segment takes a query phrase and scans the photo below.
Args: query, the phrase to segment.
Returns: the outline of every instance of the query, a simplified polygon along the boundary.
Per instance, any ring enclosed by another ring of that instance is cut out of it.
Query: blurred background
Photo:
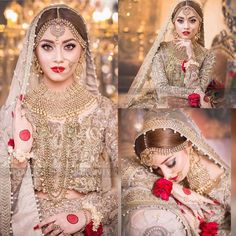
[[[146,55],[158,34],[160,29],[164,23],[175,0],[151,0],[147,1],[135,0],[119,0],[119,98],[121,103],[141,65]],[[204,15],[205,39],[205,47],[214,51],[216,55],[217,64],[211,78],[220,82],[221,82],[227,91],[229,103],[228,107],[236,106],[235,87],[236,89],[236,0],[196,0],[202,4]]]
[[[22,42],[28,27],[36,14],[45,7],[51,4],[58,3],[64,3],[81,13],[88,25],[92,48],[94,58],[96,65],[100,91],[104,95],[112,99],[116,104],[118,97],[117,91],[118,75],[118,4],[118,0],[6,0],[8,1],[2,0],[0,2],[0,107],[2,106],[7,96],[17,60],[22,46]]]

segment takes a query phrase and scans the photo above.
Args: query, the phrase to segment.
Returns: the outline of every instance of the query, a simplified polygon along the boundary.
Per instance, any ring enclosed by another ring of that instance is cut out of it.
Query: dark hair
[[[86,27],[83,21],[82,17],[81,17],[73,11],[69,9],[65,8],[58,8],[60,17],[61,19],[65,19],[72,23],[75,28],[85,41],[89,40],[88,39],[88,36],[86,31]],[[47,21],[57,18],[57,8],[53,8],[44,12],[38,22],[36,29],[36,35],[38,34],[41,28]]]
[[[203,12],[200,5],[196,2],[192,1],[182,1],[184,2],[180,2],[179,5],[178,3],[174,10],[172,16],[172,22],[177,12],[181,7],[188,6],[192,7],[199,15],[201,18],[202,20],[203,18]]]
[[[166,130],[160,129],[156,129],[155,131],[151,130],[147,132],[146,133],[145,138],[146,136],[146,141],[147,147],[166,148],[171,148],[177,146],[181,144],[187,140],[184,136],[181,136],[177,131],[176,133],[171,129],[164,129]],[[141,134],[135,141],[135,152],[137,156],[140,156],[140,153],[144,151],[146,148],[144,140],[144,134]]]

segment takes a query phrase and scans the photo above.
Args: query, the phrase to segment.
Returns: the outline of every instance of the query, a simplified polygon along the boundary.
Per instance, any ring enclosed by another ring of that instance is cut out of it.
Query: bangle
[[[100,224],[103,217],[101,213],[97,211],[96,207],[93,205],[87,202],[83,203],[82,202],[82,207],[84,210],[88,210],[91,214],[91,219],[93,222],[93,231],[97,231],[98,228]]]
[[[89,220],[87,214],[87,210],[86,209],[82,209],[83,212],[85,216],[85,221],[86,219],[85,223],[85,227],[89,222]]]
[[[31,152],[24,152],[18,149],[15,151],[10,150],[9,155],[10,153],[10,157],[13,157],[21,163],[27,160],[31,160],[29,159],[33,158],[33,153]]]

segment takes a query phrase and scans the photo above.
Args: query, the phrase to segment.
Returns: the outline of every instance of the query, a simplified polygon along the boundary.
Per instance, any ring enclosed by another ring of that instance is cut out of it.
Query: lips
[[[64,71],[66,69],[63,67],[52,67],[51,70],[56,73],[60,73]]]
[[[184,30],[183,35],[187,36],[191,33],[189,31],[185,31]]]
[[[178,176],[174,177],[169,179],[169,180],[176,181],[178,177]]]

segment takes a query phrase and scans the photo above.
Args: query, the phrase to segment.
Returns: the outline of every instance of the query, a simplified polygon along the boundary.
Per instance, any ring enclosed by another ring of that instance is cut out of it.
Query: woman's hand
[[[211,200],[187,188],[185,188],[181,185],[177,183],[173,183],[172,195],[180,206],[181,209],[181,205],[185,205],[186,206],[190,209],[197,219],[203,219],[205,218],[204,213],[212,214],[211,213],[211,211],[207,205],[207,204],[211,204],[215,205],[214,201]]]
[[[195,57],[193,49],[192,41],[188,39],[178,39],[174,42],[176,43],[178,49],[184,48],[184,47],[186,48],[186,52],[188,57],[188,60],[196,58]]]
[[[57,235],[74,234],[74,233],[82,231],[86,225],[88,220],[90,221],[91,219],[91,215],[89,211],[83,210],[81,210],[76,213],[61,213],[44,220],[40,224],[35,227],[35,229],[39,229],[43,227],[45,227],[43,231],[44,235],[51,235],[49,236]]]
[[[22,96],[19,96],[21,97],[17,99],[14,113],[13,114],[13,135],[15,146],[15,151],[18,150],[19,150],[24,153],[29,153],[31,150],[33,141],[32,134],[32,126],[25,116],[26,111],[23,109],[22,108]],[[13,164],[17,164],[18,162],[17,160],[13,159]]]
[[[18,149],[22,151],[23,152],[27,153],[31,151],[33,141],[32,134],[32,126],[25,116],[26,112],[23,108],[22,110],[22,99],[18,98],[16,102],[15,113],[14,111],[13,118],[13,136],[15,144],[15,148],[16,150]]]

